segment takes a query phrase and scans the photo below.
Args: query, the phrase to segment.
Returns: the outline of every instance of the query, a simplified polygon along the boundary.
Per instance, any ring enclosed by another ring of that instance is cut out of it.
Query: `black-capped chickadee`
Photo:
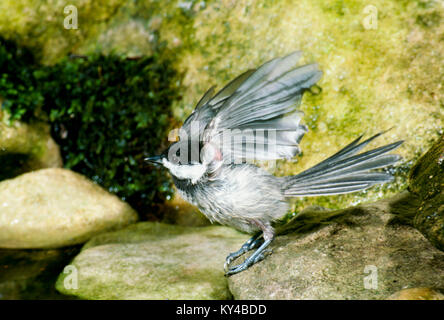
[[[359,137],[337,153],[311,168],[293,176],[277,177],[245,160],[266,160],[289,159],[300,153],[299,143],[308,128],[300,123],[303,113],[298,110],[304,91],[309,90],[320,78],[322,73],[316,64],[295,66],[302,52],[295,52],[283,57],[274,59],[253,70],[249,70],[237,77],[215,95],[214,87],[206,92],[179,131],[180,140],[170,145],[168,149],[159,156],[146,158],[147,161],[158,163],[167,168],[171,174],[178,191],[183,198],[198,207],[208,219],[254,235],[237,251],[228,255],[225,264],[226,275],[231,275],[242,271],[264,258],[275,235],[274,224],[289,211],[288,198],[297,197],[343,194],[363,190],[374,185],[392,181],[393,177],[387,173],[369,171],[394,164],[401,157],[387,153],[401,145],[400,141],[362,153],[357,153],[382,133],[361,142]],[[241,264],[230,267],[232,260],[253,249],[257,250]]]

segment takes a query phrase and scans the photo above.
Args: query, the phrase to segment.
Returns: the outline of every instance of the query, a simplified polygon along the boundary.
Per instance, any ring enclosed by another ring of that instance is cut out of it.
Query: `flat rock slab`
[[[227,254],[238,249],[249,237],[232,229],[220,226],[198,227],[187,227],[149,222],[140,222],[119,231],[103,234],[93,238],[86,244],[79,255],[74,259],[68,272],[60,275],[56,285],[57,290],[65,294],[72,295],[85,299],[228,299],[232,297],[228,289],[227,279],[224,275],[223,266]],[[73,276],[77,277],[77,284],[73,282]]]
[[[39,170],[21,175],[13,179],[5,180],[0,183],[0,247],[21,249],[28,248],[54,248],[83,243],[100,232],[119,229],[137,220],[137,214],[130,206],[85,177],[69,170],[57,168]]]
[[[290,222],[294,224],[296,230],[289,234],[278,236],[272,245],[273,253],[264,260],[244,272],[229,277],[229,287],[235,299],[385,299],[401,289],[422,287],[435,288],[444,288],[444,253],[437,249],[414,228],[397,223],[390,211],[392,203],[388,200],[353,208],[332,212],[320,211],[308,212]],[[318,223],[308,223],[317,219]],[[239,258],[235,263],[241,262]]]

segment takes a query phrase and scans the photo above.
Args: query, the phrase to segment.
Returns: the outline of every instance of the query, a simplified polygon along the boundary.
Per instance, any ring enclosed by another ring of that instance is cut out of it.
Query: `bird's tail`
[[[313,167],[294,176],[285,177],[285,181],[283,187],[283,192],[286,197],[313,196],[341,194],[353,192],[366,189],[376,184],[380,184],[394,180],[392,176],[388,173],[378,172],[370,172],[370,170],[385,167],[393,164],[400,159],[400,155],[390,154],[385,154],[396,148],[404,142],[399,141],[362,153],[356,154],[373,140],[383,133],[379,133],[359,144],[362,135],[337,153]]]

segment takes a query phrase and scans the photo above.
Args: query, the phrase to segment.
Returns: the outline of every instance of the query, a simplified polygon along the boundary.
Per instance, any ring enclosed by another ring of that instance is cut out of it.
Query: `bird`
[[[400,159],[400,155],[388,153],[402,144],[402,140],[364,152],[359,152],[384,132],[380,132],[361,142],[362,134],[338,152],[310,168],[295,175],[278,177],[257,165],[257,161],[275,161],[279,159],[291,159],[301,153],[300,141],[308,131],[307,126],[301,123],[303,113],[299,108],[304,92],[312,89],[323,75],[317,63],[298,65],[302,52],[296,51],[284,56],[275,58],[254,69],[250,69],[241,74],[216,93],[214,85],[204,94],[179,130],[179,139],[170,144],[160,155],[146,157],[146,161],[165,167],[169,172],[180,196],[198,208],[210,221],[234,228],[252,236],[240,249],[227,255],[224,266],[225,275],[230,276],[246,270],[263,259],[271,253],[269,246],[276,236],[276,223],[290,211],[290,198],[344,194],[364,190],[375,185],[394,181],[390,173],[372,170],[394,165]],[[240,264],[231,267],[232,261],[252,250],[256,250]]]

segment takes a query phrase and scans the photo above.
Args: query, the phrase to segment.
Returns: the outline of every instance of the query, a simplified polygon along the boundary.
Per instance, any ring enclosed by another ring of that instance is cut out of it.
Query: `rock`
[[[392,219],[402,224],[406,224],[410,226],[414,226],[413,221],[416,215],[421,204],[421,199],[417,195],[413,194],[407,190],[404,191],[388,199],[387,200],[390,207],[390,212],[396,216]]]
[[[444,251],[444,193],[441,194],[428,201],[424,201],[420,207],[419,206],[418,212],[414,219],[414,226],[435,246],[440,250]]]
[[[62,1],[53,1],[49,4],[43,1],[33,1],[25,0],[21,2],[0,2],[0,33],[6,38],[13,39],[36,49],[37,54],[44,64],[50,64],[72,52],[73,48],[79,46],[88,39],[97,35],[103,25],[107,25],[122,5],[124,0],[100,0],[94,1],[88,0],[69,3]],[[75,28],[74,18],[77,22],[77,28]]]
[[[409,175],[409,190],[413,193],[417,195],[422,199],[430,199],[442,193],[444,189],[444,136],[443,134],[432,146],[413,166]]]
[[[46,124],[40,123],[27,124],[17,121],[9,125],[8,122],[8,115],[0,110],[0,158],[2,165],[0,169],[0,180],[11,178],[25,172],[45,168],[55,168],[63,166],[59,148],[49,134],[49,128]]]
[[[63,296],[55,290],[54,284],[59,274],[63,271],[63,267],[81,250],[77,247],[68,247],[70,248],[42,250],[22,250],[0,249],[0,300],[26,300],[30,299],[34,300],[51,299],[68,299],[72,297]]]
[[[390,213],[392,198],[343,210],[329,211],[307,211],[300,216],[294,217],[285,228],[279,229],[286,234],[278,236],[272,246],[273,252],[269,257],[244,272],[229,277],[229,287],[235,299],[384,299],[395,292],[407,287],[421,287],[440,288],[444,287],[444,253],[434,248],[415,228],[398,223],[395,215]],[[233,263],[240,263],[241,258]]]
[[[181,198],[176,191],[172,199],[165,202],[160,209],[163,216],[161,221],[168,224],[172,224],[184,226],[191,226],[198,227],[211,225],[211,223],[197,208]]]
[[[442,290],[437,290],[429,288],[411,288],[409,289],[404,289],[397,292],[393,294],[386,299],[390,300],[444,300],[444,295]]]
[[[137,214],[129,205],[123,202],[116,196],[109,193],[96,184],[81,175],[65,169],[53,168],[44,169],[21,175],[15,178],[0,182],[0,205],[1,209],[0,222],[0,247],[7,248],[54,248],[83,243],[97,233],[121,228],[137,220]]]
[[[146,27],[146,23],[143,21],[127,20],[119,24],[108,29],[101,34],[98,39],[103,53],[108,54],[112,53],[117,54],[121,54],[131,58],[132,57],[138,57],[146,55],[153,55],[153,46],[154,34],[149,31]]]
[[[88,299],[230,299],[231,295],[228,289],[227,280],[224,276],[223,265],[227,254],[238,249],[248,237],[232,229],[220,226],[198,227],[187,227],[170,225],[161,223],[141,222],[119,231],[103,234],[93,238],[85,245],[81,252],[70,264],[77,270],[78,282],[77,289],[70,288],[71,281],[68,274],[61,274],[56,284],[56,288],[62,293]]]
[[[421,157],[411,170],[410,177],[410,183],[409,188],[411,192],[420,198],[421,202],[413,221],[414,226],[439,249],[444,251],[444,136],[442,136],[432,147],[426,154]]]

